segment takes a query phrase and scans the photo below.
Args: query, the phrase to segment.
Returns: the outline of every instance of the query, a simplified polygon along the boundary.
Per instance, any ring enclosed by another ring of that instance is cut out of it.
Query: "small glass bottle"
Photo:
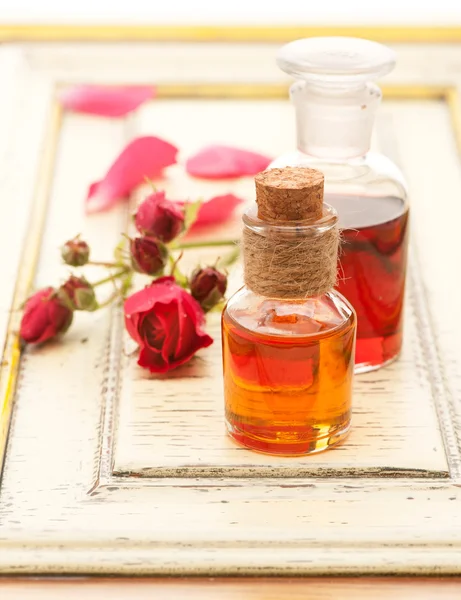
[[[369,152],[374,116],[381,98],[381,91],[372,81],[392,70],[395,63],[394,53],[386,47],[374,42],[353,38],[332,37],[297,40],[281,48],[277,60],[278,66],[298,80],[291,86],[290,94],[296,110],[298,152],[275,160],[270,167],[305,166],[319,169],[325,174],[325,198],[338,212],[342,238],[338,289],[351,303],[356,310],[358,319],[355,372],[367,372],[387,364],[398,356],[402,342],[402,315],[407,257],[408,225],[408,209],[406,187],[399,169],[385,156]]]
[[[351,305],[333,288],[336,279],[338,239],[337,214],[333,208],[323,203],[323,175],[311,169],[286,169],[268,170],[256,177],[257,205],[244,214],[243,249],[244,277],[246,285],[229,300],[222,317],[224,386],[226,424],[230,436],[241,445],[265,453],[284,455],[301,455],[324,450],[342,441],[350,427],[356,317]]]

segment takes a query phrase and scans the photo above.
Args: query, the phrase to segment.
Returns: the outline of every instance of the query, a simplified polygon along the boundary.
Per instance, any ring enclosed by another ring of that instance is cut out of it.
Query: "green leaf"
[[[189,229],[192,224],[196,221],[198,214],[200,208],[203,202],[202,200],[198,200],[194,202],[187,202],[184,207],[185,222],[185,233]]]

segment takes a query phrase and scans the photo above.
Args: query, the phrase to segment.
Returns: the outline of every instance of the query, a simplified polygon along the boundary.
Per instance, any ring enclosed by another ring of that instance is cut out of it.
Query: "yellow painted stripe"
[[[221,98],[257,100],[266,99],[288,99],[288,83],[267,84],[239,83],[188,83],[186,84],[161,84],[156,87],[158,99],[200,99],[207,98],[212,99]],[[445,98],[451,88],[443,86],[391,85],[382,87],[385,98],[402,100],[409,99],[423,99],[432,100]]]
[[[359,27],[313,26],[213,26],[99,25],[87,25],[49,24],[40,25],[11,24],[0,26],[0,41],[6,42],[11,41],[146,41],[150,40],[165,41],[193,41],[268,42],[281,43],[302,37],[339,35],[361,37],[383,42],[440,43],[461,42],[461,26],[445,27],[367,26]]]

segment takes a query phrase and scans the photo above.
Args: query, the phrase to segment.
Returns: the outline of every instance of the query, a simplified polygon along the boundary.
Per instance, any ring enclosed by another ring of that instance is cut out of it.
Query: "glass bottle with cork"
[[[353,38],[331,37],[297,40],[282,47],[277,58],[278,66],[297,80],[291,87],[290,93],[296,112],[298,151],[274,161],[270,167],[303,166],[319,169],[325,174],[325,200],[337,210],[342,234],[342,247],[340,253],[340,275],[337,288],[354,306],[358,320],[355,372],[366,372],[387,364],[398,356],[402,342],[402,324],[408,236],[408,209],[406,187],[399,169],[384,155],[369,152],[374,117],[381,98],[380,88],[372,82],[393,69],[396,55],[388,48],[375,42]]]
[[[353,307],[334,289],[337,276],[337,255],[339,239],[337,212],[323,202],[323,174],[313,169],[289,168],[267,170],[256,176],[256,205],[244,214],[243,246],[244,286],[229,300],[222,317],[224,386],[226,423],[230,436],[241,445],[261,452],[284,455],[301,455],[325,450],[341,441],[348,432],[350,424],[356,317]]]

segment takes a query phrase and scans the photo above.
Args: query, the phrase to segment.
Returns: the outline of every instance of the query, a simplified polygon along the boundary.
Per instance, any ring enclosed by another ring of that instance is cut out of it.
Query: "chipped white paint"
[[[388,152],[396,152],[412,187],[412,259],[405,324],[406,338],[402,359],[388,368],[356,379],[353,432],[344,446],[323,455],[296,459],[265,457],[236,448],[223,434],[219,348],[210,349],[170,379],[148,379],[123,352],[121,310],[77,317],[75,325],[61,343],[24,353],[6,462],[0,492],[0,573],[236,574],[460,573],[461,511],[459,446],[461,381],[459,279],[452,275],[461,258],[456,242],[461,214],[461,172],[446,104],[434,101],[385,102],[376,142]],[[276,155],[293,145],[292,111],[285,101],[189,100],[151,102],[127,121],[65,115],[36,283],[42,286],[64,278],[67,270],[59,266],[58,245],[80,230],[92,244],[95,258],[108,259],[127,218],[124,207],[103,215],[85,217],[82,204],[88,184],[99,178],[126,140],[141,132],[166,136],[183,149],[182,158],[209,141],[235,143]],[[190,68],[191,47],[178,44],[173,55],[166,54],[164,45],[135,44],[131,46],[27,46],[22,93],[24,102],[10,107],[17,122],[28,118],[33,132],[39,132],[52,83],[63,78],[88,81],[168,78],[216,81],[219,52],[235,69],[219,71],[220,79],[234,80],[240,63],[228,43],[213,54],[206,45],[195,44],[193,54],[203,57]],[[440,83],[442,76],[453,82],[458,49],[431,46],[434,61],[418,69],[426,48],[403,48],[402,65],[392,81]],[[185,179],[177,166],[168,171],[167,186],[174,197],[234,191],[251,199],[251,181],[207,183]],[[38,143],[15,144],[10,152],[15,168],[5,171],[1,190],[9,190],[22,172],[24,189],[34,188],[31,167],[39,158]],[[239,50],[247,57],[238,76],[249,81],[274,81],[268,65],[275,47],[257,43]],[[2,238],[13,260],[18,260],[25,226],[22,218],[0,223]],[[11,298],[11,265],[3,261],[0,270],[9,283],[0,291],[3,320]],[[235,223],[212,235],[235,235]],[[18,204],[25,209],[30,192],[18,195]],[[33,92],[37,113],[27,100]],[[437,62],[443,54],[449,68]],[[152,59],[162,50],[162,61]],[[279,124],[269,131],[268,122]]]

